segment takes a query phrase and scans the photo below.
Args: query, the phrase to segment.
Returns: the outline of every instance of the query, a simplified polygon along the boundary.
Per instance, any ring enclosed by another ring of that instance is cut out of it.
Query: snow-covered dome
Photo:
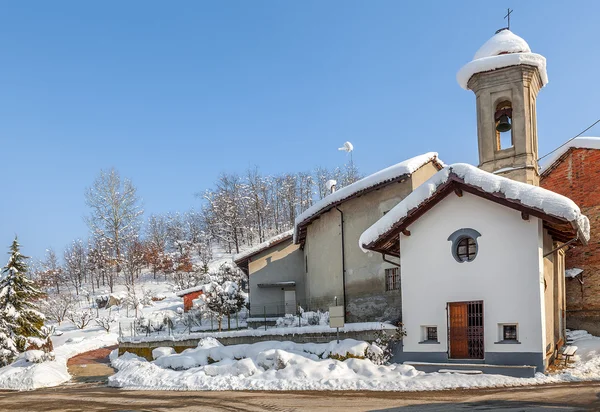
[[[546,68],[546,59],[542,56],[532,52],[527,42],[507,29],[498,32],[482,45],[479,50],[475,53],[473,60],[461,68],[457,74],[457,80],[460,86],[467,90],[467,85],[469,80],[474,74],[498,69],[518,65],[529,65],[537,67],[539,71],[543,86],[548,83],[548,78]]]
[[[513,53],[531,53],[531,49],[524,39],[516,35],[509,30],[505,29],[498,32],[481,46],[481,47],[475,54],[473,60],[479,59],[481,58]]]

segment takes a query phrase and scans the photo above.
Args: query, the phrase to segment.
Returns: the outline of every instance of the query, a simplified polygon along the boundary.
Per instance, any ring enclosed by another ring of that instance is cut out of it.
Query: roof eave
[[[489,193],[484,191],[478,187],[466,184],[461,178],[451,173],[447,181],[441,184],[436,190],[432,196],[418,206],[410,210],[407,215],[394,224],[387,232],[383,234],[376,240],[368,244],[361,246],[365,249],[393,255],[394,250],[390,248],[391,240],[395,238],[436,204],[448,195],[453,192],[455,187],[475,195],[495,202],[518,211],[524,212],[541,219],[554,227],[555,231],[564,235],[574,237],[578,237],[578,241],[582,244],[587,244],[587,240],[576,222],[571,221],[548,214],[545,212],[529,206],[524,205],[517,200],[506,198],[503,193]],[[573,232],[569,230],[565,230],[566,226],[573,228]]]

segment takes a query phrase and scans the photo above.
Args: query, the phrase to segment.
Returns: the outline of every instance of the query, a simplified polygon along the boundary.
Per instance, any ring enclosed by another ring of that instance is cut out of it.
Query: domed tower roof
[[[531,49],[524,39],[516,35],[507,29],[502,29],[493,36],[481,46],[479,50],[475,54],[473,60],[477,59],[505,54],[518,53],[531,53]]]
[[[483,44],[475,54],[473,60],[461,68],[457,74],[457,81],[462,88],[468,90],[468,83],[470,79],[474,74],[517,65],[528,65],[537,67],[542,81],[542,85],[546,85],[548,82],[545,57],[532,52],[527,42],[507,29],[502,29]]]

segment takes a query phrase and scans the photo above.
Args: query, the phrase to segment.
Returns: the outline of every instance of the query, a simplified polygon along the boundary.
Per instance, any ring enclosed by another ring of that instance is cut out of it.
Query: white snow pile
[[[197,348],[186,350],[180,354],[162,356],[152,362],[128,353],[111,362],[118,372],[109,378],[109,386],[138,389],[147,388],[173,390],[234,390],[245,389],[268,390],[284,390],[363,389],[376,388],[379,380],[390,385],[413,377],[419,374],[412,366],[404,365],[379,366],[364,358],[369,351],[381,351],[378,347],[363,341],[348,339],[340,342],[299,344],[292,342],[266,341],[248,345],[223,346],[213,339],[200,342]],[[332,357],[344,360],[330,359]]]
[[[72,343],[66,343],[58,347],[54,351],[55,360],[49,361],[44,361],[40,362],[39,353],[29,354],[25,351],[15,362],[10,365],[0,368],[0,389],[19,390],[31,390],[46,387],[58,386],[70,380],[71,377],[67,369],[67,363],[68,359],[78,354],[108,346],[116,345],[118,336],[113,333],[105,333],[100,335]]]
[[[543,164],[540,165],[540,172],[543,172],[549,168],[562,156],[571,148],[596,149],[600,149],[600,137],[585,137],[581,136],[583,137],[578,137],[568,142],[559,148],[544,160]]]
[[[286,231],[281,233],[259,244],[245,250],[237,254],[233,257],[234,262],[237,262],[257,253],[267,249],[274,244],[275,244],[288,238],[292,237],[293,233],[293,229]]]
[[[453,175],[462,179],[466,184],[477,187],[488,193],[501,193],[508,199],[518,200],[522,204],[542,211],[552,216],[567,220],[576,226],[581,236],[588,241],[590,236],[589,218],[582,214],[578,206],[569,198],[543,188],[516,181],[484,171],[469,164],[457,163],[445,167],[417,188],[379,220],[364,232],[359,239],[359,246],[366,252],[364,246],[369,245],[385,234],[398,222],[407,217],[408,213],[418,207],[435,193],[440,185],[446,182]]]
[[[315,215],[334,204],[341,202],[356,193],[372,187],[392,180],[404,175],[409,175],[429,162],[434,161],[442,165],[444,164],[438,159],[438,152],[429,152],[424,154],[414,157],[379,171],[356,182],[342,188],[330,194],[314,204],[298,216],[295,220],[294,242],[297,242],[297,230],[298,226]]]
[[[112,358],[112,365],[119,371],[109,379],[109,386],[132,389],[187,390],[362,390],[415,391],[465,388],[506,387],[581,381],[600,380],[600,338],[591,336],[586,331],[574,331],[569,334],[569,339],[577,339],[578,350],[574,363],[560,372],[552,375],[537,373],[534,378],[517,378],[499,375],[467,375],[451,373],[422,373],[408,365],[393,364],[387,365],[376,365],[368,359],[347,357],[347,355],[361,356],[373,346],[365,342],[350,340],[325,344],[298,344],[291,342],[262,342],[250,345],[221,346],[219,342],[209,339],[202,342],[197,348],[189,349],[177,355],[165,355],[152,362],[128,353],[118,358]],[[344,356],[338,360],[326,357],[332,355]]]
[[[474,74],[517,65],[529,65],[537,67],[539,71],[543,86],[548,83],[548,77],[546,67],[546,61],[545,57],[532,52],[526,41],[509,30],[502,30],[496,34],[485,43],[481,47],[476,53],[472,61],[461,68],[457,74],[457,80],[459,84],[463,89],[468,90],[468,81]]]
[[[276,325],[278,328],[285,327],[301,327],[321,325],[329,325],[329,312],[327,311],[323,312],[319,311],[316,312],[312,311],[305,311],[301,309],[301,315],[299,316],[291,314],[287,314],[283,317],[276,318]]]

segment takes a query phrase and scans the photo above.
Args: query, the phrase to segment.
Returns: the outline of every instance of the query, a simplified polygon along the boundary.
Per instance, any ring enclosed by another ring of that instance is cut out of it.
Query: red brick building
[[[596,335],[600,334],[600,138],[581,137],[574,140],[558,150],[545,162],[540,179],[540,186],[568,197],[578,204],[582,212],[590,219],[591,237],[587,246],[578,246],[570,249],[566,254],[566,269],[582,269],[570,271],[571,277],[567,276],[566,283],[566,289],[567,327],[573,329],[585,329]]]

